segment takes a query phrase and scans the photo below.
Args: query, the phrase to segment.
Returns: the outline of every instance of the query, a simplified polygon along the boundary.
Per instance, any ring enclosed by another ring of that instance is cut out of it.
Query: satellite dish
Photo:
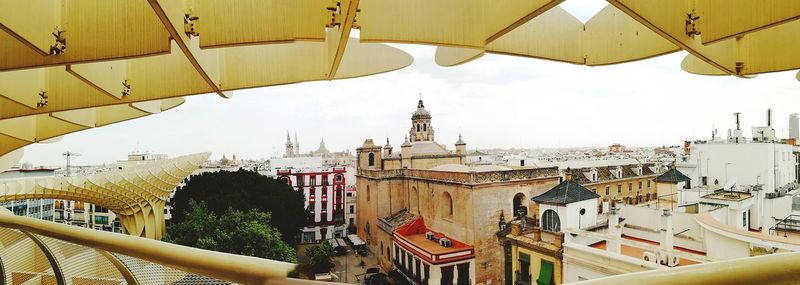
[[[736,181],[734,180],[732,181],[726,182],[724,189],[725,190],[733,191],[733,189],[736,185]]]
[[[586,212],[585,208],[581,208],[579,212],[579,213],[581,216],[585,214]]]

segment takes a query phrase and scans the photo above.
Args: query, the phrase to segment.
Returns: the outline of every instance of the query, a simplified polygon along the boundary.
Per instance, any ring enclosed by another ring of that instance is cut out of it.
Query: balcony
[[[519,271],[515,271],[514,274],[514,285],[530,285],[531,283],[532,278],[530,273],[524,274],[523,273]]]

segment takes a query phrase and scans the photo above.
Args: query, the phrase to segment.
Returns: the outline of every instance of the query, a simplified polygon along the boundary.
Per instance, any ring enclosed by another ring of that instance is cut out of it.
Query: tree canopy
[[[311,270],[315,273],[320,273],[329,272],[335,265],[331,262],[331,258],[334,254],[334,249],[326,239],[319,245],[314,246],[306,248],[305,252],[306,256],[310,259]]]
[[[185,213],[184,219],[180,222],[172,224],[168,229],[164,241],[204,249],[236,254],[252,256],[294,263],[298,261],[294,249],[282,240],[280,232],[276,229],[270,226],[271,214],[252,209],[247,211],[235,210],[229,207],[221,216],[209,211],[204,202],[197,202],[190,200],[188,209]]]
[[[172,208],[172,223],[181,223],[185,218],[188,210],[190,200],[203,201],[210,212],[220,216],[230,207],[236,210],[247,211],[251,209],[271,213],[271,224],[280,231],[283,240],[292,245],[296,243],[294,238],[308,222],[304,207],[304,194],[294,190],[284,182],[261,175],[256,171],[240,170],[233,172],[228,171],[210,172],[204,173],[190,177],[185,186],[178,190],[170,201]]]

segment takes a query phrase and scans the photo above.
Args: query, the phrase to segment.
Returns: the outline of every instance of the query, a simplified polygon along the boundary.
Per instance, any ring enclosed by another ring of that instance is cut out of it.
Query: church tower
[[[299,156],[301,152],[300,151],[299,142],[297,137],[297,133],[295,131],[294,136],[294,152],[295,156]],[[287,139],[288,137],[288,132],[287,134]]]
[[[285,152],[284,157],[293,157],[294,155],[294,147],[288,131],[287,130],[285,148]]]
[[[420,99],[418,103],[417,109],[413,112],[411,120],[412,120],[412,124],[411,129],[409,133],[409,138],[411,142],[428,141],[434,141],[434,131],[431,124],[431,116],[429,112],[424,108],[423,100]]]

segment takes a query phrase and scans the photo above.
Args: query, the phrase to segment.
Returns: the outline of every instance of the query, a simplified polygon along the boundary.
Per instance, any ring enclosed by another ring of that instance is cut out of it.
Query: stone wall
[[[476,257],[476,284],[502,284],[504,277],[503,249],[501,241],[495,236],[501,211],[504,213],[506,221],[513,219],[513,200],[516,195],[521,194],[525,205],[530,209],[535,207],[529,199],[554,187],[559,181],[558,175],[548,176],[549,169],[535,169],[504,171],[497,172],[507,172],[475,177],[476,173],[446,172],[402,169],[386,171],[359,171],[356,184],[360,192],[357,201],[359,234],[368,244],[373,253],[380,257],[381,263],[386,265],[385,269],[391,268],[391,254],[386,252],[386,248],[392,248],[391,235],[377,226],[378,220],[406,208],[410,213],[424,217],[427,227],[475,247]],[[368,222],[371,228],[369,236],[363,229]],[[447,195],[452,202],[452,215],[446,199]],[[494,182],[475,183],[476,179],[487,181],[499,180]],[[520,179],[526,177],[538,177],[533,179]],[[381,241],[383,245],[383,255],[381,255]],[[529,215],[536,213],[529,210]]]

